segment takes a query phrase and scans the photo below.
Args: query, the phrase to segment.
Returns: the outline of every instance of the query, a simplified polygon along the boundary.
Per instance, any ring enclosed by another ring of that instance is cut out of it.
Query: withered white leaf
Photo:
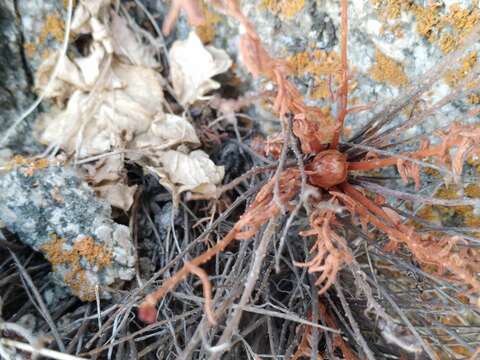
[[[89,89],[93,87],[100,75],[102,62],[105,57],[106,53],[104,47],[98,43],[93,43],[90,49],[90,54],[85,57],[78,57],[74,59],[75,64],[77,65],[82,77],[82,84],[77,86],[80,88]]]
[[[195,150],[188,154],[183,153],[175,150],[170,150],[160,154],[159,158],[162,165],[157,171],[162,178],[161,182],[173,192],[177,194],[186,191],[190,191],[208,196],[215,197],[216,185],[221,182],[224,176],[224,167],[215,165],[206,153],[201,150]]]
[[[87,171],[86,176],[89,180],[89,182],[95,185],[106,182],[116,181],[122,178],[122,171],[124,167],[124,160],[122,156],[118,155],[114,155],[103,158],[94,163],[89,163],[84,165],[83,168]]]
[[[152,69],[141,66],[129,65],[118,62],[115,62],[112,68],[115,75],[123,85],[122,87],[125,93],[131,98],[143,106],[150,112],[156,112],[162,108],[161,105],[163,101],[163,79],[159,73]]]
[[[171,114],[158,113],[151,124],[150,130],[138,136],[134,139],[133,148],[153,147],[160,150],[169,148],[182,143],[188,143],[194,145],[199,145],[200,141],[192,124],[183,117]]]
[[[123,171],[124,165],[124,160],[122,156],[118,155],[114,155],[101,159],[94,163],[86,164],[78,170],[86,177],[99,198],[106,200],[111,205],[125,211],[128,211],[133,203],[136,186],[129,186],[124,183],[124,175]]]
[[[186,118],[172,114],[165,114],[163,108],[163,88],[165,81],[154,68],[159,66],[154,56],[156,48],[144,44],[123,19],[109,9],[110,0],[80,0],[73,22],[72,31],[91,34],[93,39],[88,56],[70,59],[65,56],[63,65],[48,96],[55,99],[60,106],[51,108],[37,123],[37,136],[42,143],[58,144],[69,153],[76,152],[76,156],[81,158],[105,153],[114,149],[131,150],[120,156],[110,156],[83,168],[87,170],[93,189],[113,206],[126,210],[132,205],[135,188],[126,186],[123,180],[123,157],[147,159],[147,163],[155,165],[164,185],[170,187],[175,199],[182,191],[190,191],[208,196],[215,196],[216,186],[223,180],[224,168],[215,165],[204,151],[182,152],[178,149],[186,144],[196,146],[201,144],[192,125]],[[193,32],[186,41],[175,43],[170,52],[174,90],[184,104],[191,103],[201,98],[208,92],[219,87],[212,77],[227,70],[232,63],[225,51],[209,47],[205,48]],[[48,81],[58,58],[57,54],[46,61],[37,75],[37,88],[42,89]]]
[[[190,122],[183,117],[171,114],[165,114],[165,116],[158,116],[152,123],[152,132],[166,143],[173,145],[180,143],[185,143],[200,144],[200,142],[193,126]]]
[[[80,0],[77,6],[73,17],[71,26],[73,31],[77,33],[84,32],[89,32],[90,29],[83,29],[85,31],[81,31],[82,29],[88,22],[90,18],[98,16],[101,9],[106,7],[111,4],[111,0]]]
[[[92,107],[88,94],[79,90],[75,91],[68,101],[66,109],[62,111],[51,112],[43,116],[39,124],[39,140],[43,143],[58,143],[68,152],[79,150],[78,156],[86,156],[104,152],[120,146],[125,146],[136,136],[149,131],[153,120],[157,114],[163,113],[162,105],[163,95],[160,75],[152,69],[144,67],[114,63],[112,67],[112,73],[116,80],[116,88],[111,90],[107,89],[96,94],[97,106]],[[79,134],[82,140],[78,149],[76,145]]]
[[[224,50],[218,49],[211,46],[205,47],[195,32],[192,31],[186,40],[178,40],[172,46],[169,52],[169,59],[171,67],[171,77],[174,90],[179,99],[182,104],[190,104],[201,98],[209,91],[219,88],[220,84],[210,78],[224,72],[232,65],[232,61]]]
[[[134,200],[134,195],[136,190],[136,186],[128,186],[120,182],[116,182],[94,187],[95,192],[96,192],[98,197],[104,199],[113,206],[123,210],[128,211],[132,205]]]
[[[47,85],[58,60],[59,52],[54,52],[47,57],[40,65],[35,75],[35,81],[34,90],[38,93],[43,93],[46,98],[54,98],[62,102],[70,96],[75,89],[75,87],[80,88],[84,87],[83,79],[79,69],[69,58],[65,56],[62,61],[62,65],[56,78],[51,83],[49,88],[47,90]]]
[[[138,38],[134,32],[129,27],[126,20],[115,12],[112,12],[111,32],[112,36],[114,52],[117,56],[125,58],[134,65],[139,65],[154,68],[160,67],[160,63],[154,57],[155,49],[142,43],[142,39]]]
[[[106,54],[103,46],[98,43],[93,43],[90,50],[90,54],[85,57],[78,57],[71,60],[66,56],[62,58],[62,62],[57,75],[44,97],[55,98],[61,102],[72,94],[73,91],[78,90],[88,91],[92,89],[99,77],[102,64]],[[58,60],[59,52],[55,52],[50,55],[39,67],[36,73],[35,80],[35,90],[40,93],[44,91]],[[111,84],[103,84],[107,87],[111,87]]]

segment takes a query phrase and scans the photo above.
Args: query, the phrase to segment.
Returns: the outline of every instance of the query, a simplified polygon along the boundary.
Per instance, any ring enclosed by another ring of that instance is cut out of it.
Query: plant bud
[[[309,176],[310,183],[321,188],[329,188],[342,183],[346,180],[348,172],[346,158],[343,154],[336,150],[327,150],[321,152],[315,156],[311,163],[307,167],[307,173]]]

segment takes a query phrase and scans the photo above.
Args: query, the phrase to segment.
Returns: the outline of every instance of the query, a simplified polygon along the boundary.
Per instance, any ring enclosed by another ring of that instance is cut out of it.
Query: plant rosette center
[[[348,174],[348,167],[347,160],[345,155],[336,150],[325,150],[316,155],[311,162],[311,163],[306,166],[306,173],[308,176],[310,183],[315,186],[327,189],[345,182]]]

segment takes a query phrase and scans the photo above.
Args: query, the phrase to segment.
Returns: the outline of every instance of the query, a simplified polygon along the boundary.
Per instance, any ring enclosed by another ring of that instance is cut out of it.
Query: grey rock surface
[[[30,91],[32,80],[31,74],[25,64],[22,34],[18,26],[17,21],[18,20],[14,1],[8,0],[0,2],[0,111],[0,134],[9,127],[21,112],[32,100],[32,95]],[[20,149],[31,144],[31,140],[17,136],[13,136],[9,144],[15,143]],[[28,124],[26,123],[18,130],[28,133]]]
[[[401,94],[404,88],[441,61],[480,18],[479,9],[474,1],[452,1],[448,0],[431,2],[417,0],[409,1],[385,0],[351,0],[348,8],[349,16],[348,55],[353,85],[349,97],[355,105],[382,104]],[[257,32],[272,55],[289,60],[293,68],[292,78],[311,105],[329,106],[331,102],[325,95],[325,77],[322,70],[328,62],[339,59],[340,13],[339,0],[242,0],[241,4],[244,12],[255,25]],[[414,136],[429,132],[435,128],[447,125],[461,117],[472,103],[465,98],[460,101],[451,103],[438,110],[435,115],[419,126],[412,128],[407,135]],[[226,49],[240,63],[237,50],[239,36],[237,24],[221,15],[221,20],[209,24],[215,35],[210,40],[215,46]],[[453,89],[448,80],[442,78],[421,100],[426,104],[439,100]],[[371,117],[371,112],[362,112],[347,117],[347,125],[354,131]],[[177,23],[176,32],[171,37],[187,37],[189,28],[183,16]],[[265,87],[265,82],[255,81],[238,66],[236,70],[242,81],[250,82],[256,88]],[[452,71],[458,71],[456,76],[466,72],[463,58],[452,64]],[[476,52],[480,49],[478,45],[472,49],[471,63],[476,62]],[[259,108],[262,117],[275,118]],[[160,11],[159,7],[152,4],[153,9]]]
[[[33,89],[35,71],[48,52],[61,46],[61,37],[63,33],[63,24],[65,13],[63,2],[55,0],[5,0],[0,2],[0,137],[30,106],[35,100]],[[19,125],[16,130],[4,145],[10,148],[16,153],[36,153],[41,148],[31,135],[31,128],[39,111],[34,111],[23,121]],[[41,105],[38,110],[42,109]]]
[[[105,287],[120,281],[132,279],[135,273],[134,267],[135,263],[134,248],[132,244],[128,227],[116,223],[111,220],[111,209],[108,204],[96,198],[92,189],[83,181],[78,178],[74,170],[58,165],[47,165],[38,161],[15,166],[12,170],[0,177],[0,220],[7,229],[16,234],[22,242],[43,253],[52,265],[54,278],[60,283],[67,286],[73,294],[84,300],[94,300],[97,285],[101,297],[110,297]]]

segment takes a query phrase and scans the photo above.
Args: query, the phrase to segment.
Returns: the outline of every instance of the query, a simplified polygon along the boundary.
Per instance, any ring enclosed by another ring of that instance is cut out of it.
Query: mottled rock
[[[480,18],[480,11],[473,1],[441,1],[353,0],[348,2],[349,19],[348,54],[351,76],[350,102],[355,105],[376,104],[381,108],[383,104],[402,93],[403,89],[439,62],[447,54],[454,49],[465,35]],[[272,55],[288,60],[292,68],[292,77],[309,104],[322,106],[331,105],[327,85],[328,76],[333,76],[334,84],[338,82],[340,23],[339,0],[243,0],[241,4],[243,11],[254,24],[257,32]],[[237,52],[239,35],[238,24],[206,8],[206,27],[196,28],[202,39],[228,51],[240,63]],[[448,124],[462,116],[467,108],[480,102],[480,94],[473,94],[467,98],[448,104],[419,126],[412,128],[407,135],[419,135]],[[421,98],[423,105],[436,101],[450,92],[456,80],[466,75],[476,61],[478,44],[467,57],[452,64],[452,70]],[[371,112],[366,111],[350,115],[347,119],[347,125],[354,131],[372,116]],[[269,86],[264,82],[254,80],[238,66],[236,71],[241,80],[259,88]],[[176,25],[176,32],[170,37],[187,37],[188,27],[183,16]],[[275,118],[260,106],[256,108],[265,126],[265,118]]]
[[[0,111],[0,134],[12,124],[15,119],[21,112],[32,100],[32,96],[30,92],[31,75],[25,65],[25,59],[22,44],[22,34],[18,26],[15,2],[10,0],[0,2]],[[15,143],[16,148],[22,148],[25,146],[31,145],[32,141],[26,137],[13,136],[10,143]],[[28,132],[28,123],[25,123],[20,129],[21,132]]]
[[[61,46],[64,28],[65,11],[63,2],[56,0],[36,0],[28,1],[6,0],[0,3],[0,136],[28,109],[35,99],[33,92],[33,74],[45,56],[51,51]],[[41,148],[31,135],[31,126],[39,112],[34,110],[24,121],[22,121],[3,146],[9,147],[17,153],[36,153]]]
[[[17,164],[12,164],[12,169],[0,178],[0,221],[11,231],[17,234],[20,240],[38,251],[42,252],[52,265],[55,279],[67,286],[73,294],[86,301],[95,299],[95,287],[99,287],[100,297],[110,297],[105,287],[123,280],[131,280],[134,275],[135,256],[128,227],[115,223],[111,218],[111,208],[107,203],[96,198],[92,189],[76,175],[75,171],[60,165],[50,164],[45,160],[32,161],[17,159]]]

